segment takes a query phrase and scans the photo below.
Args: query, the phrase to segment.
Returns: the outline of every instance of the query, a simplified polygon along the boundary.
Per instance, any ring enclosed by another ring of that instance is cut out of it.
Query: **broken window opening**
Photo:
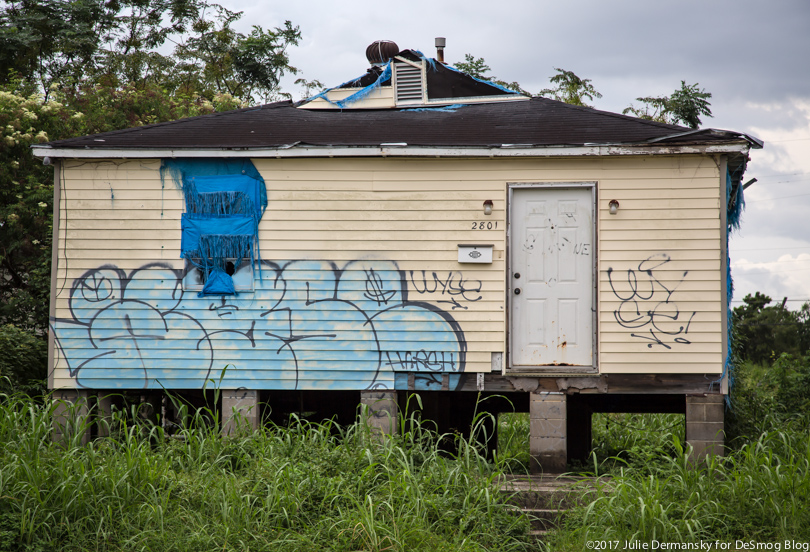
[[[196,257],[186,260],[185,274],[182,281],[184,291],[202,291],[210,277],[218,270],[223,272],[232,278],[235,292],[254,292],[254,261],[247,257],[240,259],[238,263],[236,258],[227,258],[222,261],[220,266],[212,265],[210,259],[207,265],[203,263],[203,259]]]

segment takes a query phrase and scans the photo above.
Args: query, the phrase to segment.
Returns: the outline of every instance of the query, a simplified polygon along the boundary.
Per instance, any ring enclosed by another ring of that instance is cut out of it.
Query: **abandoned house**
[[[419,392],[424,412],[441,430],[468,426],[480,396],[479,410],[531,412],[531,453],[539,470],[561,470],[569,459],[588,457],[592,412],[674,412],[685,414],[687,440],[699,455],[723,452],[723,400],[728,384],[729,228],[737,222],[748,152],[763,143],[739,132],[679,127],[520,94],[460,72],[440,61],[382,40],[368,48],[368,73],[299,103],[283,102],[38,145],[33,153],[56,167],[49,385],[62,400],[96,397],[103,412],[108,393],[139,390],[149,400],[167,390],[192,395],[221,388],[224,413],[242,412],[251,424],[290,412],[308,411],[345,420],[366,403],[382,431],[392,431],[391,417]]]

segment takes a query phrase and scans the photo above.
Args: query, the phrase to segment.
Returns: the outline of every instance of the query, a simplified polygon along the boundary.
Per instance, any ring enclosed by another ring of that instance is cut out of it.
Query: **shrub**
[[[38,337],[11,324],[0,326],[0,379],[0,389],[4,386],[18,391],[37,392],[41,393],[46,386],[47,370],[47,342],[42,338]]]

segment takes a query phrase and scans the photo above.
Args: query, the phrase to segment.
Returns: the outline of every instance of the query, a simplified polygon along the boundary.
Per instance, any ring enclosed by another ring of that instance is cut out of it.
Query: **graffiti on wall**
[[[449,271],[446,276],[432,272],[429,277],[426,271],[409,271],[410,284],[415,291],[420,294],[435,294],[443,296],[436,303],[451,305],[451,310],[460,309],[466,310],[470,307],[466,303],[482,300],[480,293],[482,286],[482,282],[478,280],[466,280],[460,271]]]
[[[52,320],[57,346],[78,386],[93,388],[198,388],[216,376],[227,365],[220,386],[283,389],[386,389],[394,387],[394,371],[464,372],[467,346],[463,330],[450,313],[480,299],[481,281],[464,280],[460,273],[451,273],[447,285],[429,285],[416,288],[394,261],[360,260],[339,265],[326,261],[263,262],[263,277],[256,278],[253,292],[221,297],[202,297],[182,289],[183,272],[161,263],[151,263],[129,273],[109,264],[90,271],[74,281],[69,296],[69,318]],[[452,297],[450,312],[439,305]]]
[[[617,289],[615,272],[612,267],[607,269],[608,280],[614,296],[620,300],[620,305],[613,313],[615,319],[620,326],[633,331],[630,336],[646,342],[648,349],[657,345],[671,350],[673,344],[691,344],[687,337],[691,323],[697,312],[681,312],[673,297],[676,290],[686,278],[688,271],[684,271],[674,286],[669,278],[665,284],[659,276],[671,259],[665,252],[650,256],[639,263],[636,269],[629,269],[617,279],[622,280],[626,277],[626,284],[622,282],[621,291]]]

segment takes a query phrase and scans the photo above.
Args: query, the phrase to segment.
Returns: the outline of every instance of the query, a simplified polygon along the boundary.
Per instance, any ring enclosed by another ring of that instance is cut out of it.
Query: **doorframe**
[[[598,181],[550,181],[548,182],[507,182],[506,223],[506,240],[505,244],[506,254],[506,310],[507,338],[504,368],[504,373],[527,375],[535,374],[542,375],[550,375],[590,374],[599,372],[599,357],[598,338],[599,334],[598,271],[599,255],[598,240],[599,209]],[[527,366],[512,366],[512,311],[513,289],[511,245],[512,230],[513,192],[517,189],[567,189],[590,188],[593,208],[592,239],[592,333],[592,366],[561,366],[549,365]]]

